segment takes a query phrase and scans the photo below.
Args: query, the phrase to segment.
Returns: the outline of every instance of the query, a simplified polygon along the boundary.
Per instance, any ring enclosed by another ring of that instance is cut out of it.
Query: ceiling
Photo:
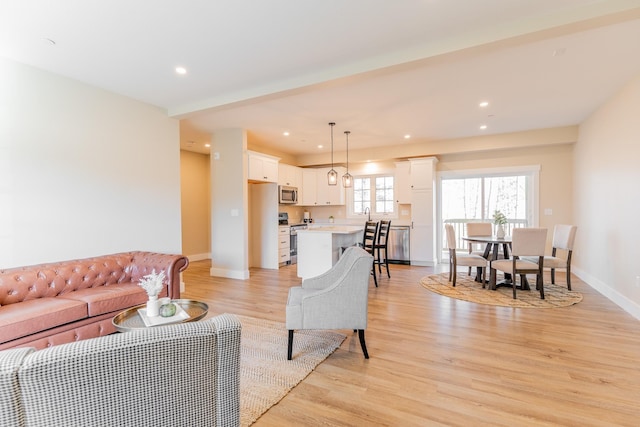
[[[640,0],[349,0],[192,1],[156,0],[152,3],[123,0],[98,1],[76,0],[4,0],[0,5],[0,55],[164,108],[169,116],[182,119],[181,147],[203,153],[210,133],[227,128],[246,128],[250,141],[296,157],[330,149],[330,121],[335,121],[335,150],[344,150],[344,130],[350,130],[349,146],[352,150],[579,124],[640,71]],[[187,68],[183,76],[174,71],[178,65]],[[489,101],[489,107],[478,107],[481,101]]]

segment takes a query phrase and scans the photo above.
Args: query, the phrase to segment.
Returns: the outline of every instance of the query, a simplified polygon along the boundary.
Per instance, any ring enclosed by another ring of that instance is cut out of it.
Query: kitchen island
[[[333,226],[320,226],[298,231],[297,238],[298,252],[297,275],[303,279],[316,276],[323,273],[331,268],[338,260],[342,252],[342,248],[355,245],[362,242],[363,226],[331,225]]]

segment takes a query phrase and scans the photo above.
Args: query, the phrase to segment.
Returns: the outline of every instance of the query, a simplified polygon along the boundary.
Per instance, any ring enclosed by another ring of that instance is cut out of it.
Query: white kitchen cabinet
[[[341,181],[341,176],[346,173],[346,169],[341,167],[334,167],[339,176],[338,184],[334,186],[328,186],[327,174],[331,168],[315,168],[303,169],[303,179],[301,205],[316,206],[345,205],[345,193]]]
[[[278,180],[278,165],[279,159],[275,157],[270,156],[255,152],[250,151],[247,153],[248,159],[248,179],[252,181],[272,182],[277,184]]]
[[[396,162],[395,177],[395,188],[396,202],[400,204],[411,204],[411,190],[410,169],[411,163],[407,161],[401,162]]]
[[[279,254],[278,261],[280,265],[281,265],[290,261],[290,226],[287,225],[283,226],[279,226],[278,241],[278,246]]]
[[[307,168],[303,168],[302,173],[302,187],[300,188],[301,194],[299,205],[312,206],[316,205],[317,195],[317,175],[315,169]]]
[[[278,184],[281,185],[293,187],[301,187],[302,183],[302,168],[286,164],[280,163],[278,169]]]
[[[428,266],[435,266],[435,256],[434,219],[434,213],[433,194],[432,190],[413,190],[411,207],[412,219],[410,235],[410,259],[411,265]]]
[[[432,158],[427,158],[409,159],[410,167],[410,175],[411,189],[413,190],[428,189],[433,189],[433,185],[435,177],[435,162],[437,162],[436,158],[430,157]]]
[[[436,233],[435,209],[436,191],[433,185],[435,177],[435,166],[437,162],[437,157],[419,159],[411,159],[411,178],[413,187],[411,191],[411,212],[412,216],[410,246],[410,260],[412,265],[429,266],[436,266]]]

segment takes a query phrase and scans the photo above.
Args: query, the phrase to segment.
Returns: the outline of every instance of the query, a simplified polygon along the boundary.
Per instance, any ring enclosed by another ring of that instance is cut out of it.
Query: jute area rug
[[[339,347],[347,336],[333,331],[313,330],[296,331],[294,335],[293,360],[287,360],[287,331],[283,323],[237,315],[242,325],[240,375],[240,406],[241,426],[249,426],[271,407],[277,403],[294,387],[312,372],[316,367]]]
[[[448,297],[481,304],[510,307],[525,308],[545,308],[566,307],[580,302],[583,298],[581,293],[574,291],[568,291],[565,282],[556,280],[556,284],[552,284],[545,277],[544,284],[545,300],[540,299],[540,294],[535,289],[535,279],[529,279],[531,291],[517,289],[516,294],[517,299],[513,300],[513,292],[511,287],[500,287],[495,291],[482,287],[481,283],[475,281],[475,273],[469,276],[465,273],[458,273],[455,288],[448,280],[449,272],[427,276],[421,279],[420,284],[425,288],[431,291]],[[498,275],[498,282],[504,278]]]

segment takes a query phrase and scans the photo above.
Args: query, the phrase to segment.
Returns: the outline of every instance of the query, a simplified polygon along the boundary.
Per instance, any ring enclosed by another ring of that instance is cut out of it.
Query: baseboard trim
[[[211,254],[209,253],[200,253],[202,254],[197,254],[187,255],[187,257],[191,263],[192,260],[193,262],[198,261],[206,260],[211,259]]]
[[[249,270],[234,270],[219,268],[212,267],[210,270],[210,275],[216,277],[220,277],[236,279],[245,280],[249,279]]]
[[[574,274],[594,289],[635,318],[640,320],[640,305],[620,293],[605,283],[590,275],[584,271],[578,268],[572,267],[572,274]]]

